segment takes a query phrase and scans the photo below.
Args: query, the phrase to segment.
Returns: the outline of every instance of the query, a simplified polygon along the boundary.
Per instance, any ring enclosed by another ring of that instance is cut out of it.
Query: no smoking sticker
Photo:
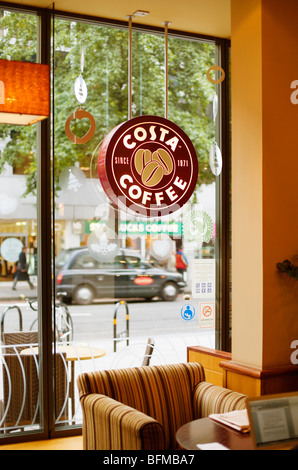
[[[206,303],[200,303],[199,306],[199,325],[201,329],[206,328],[211,329],[215,327],[215,306],[214,302],[210,302]]]
[[[208,317],[212,315],[212,307],[209,305],[208,305],[204,307],[202,313],[204,317]]]

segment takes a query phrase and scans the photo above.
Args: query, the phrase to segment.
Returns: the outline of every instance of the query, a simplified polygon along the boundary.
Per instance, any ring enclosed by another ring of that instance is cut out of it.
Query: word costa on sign
[[[154,116],[141,116],[130,120],[113,129],[104,140],[99,150],[98,163],[98,173],[103,189],[114,205],[131,213],[136,213],[149,217],[166,215],[174,212],[182,207],[192,195],[196,185],[198,176],[198,165],[196,153],[192,143],[189,138],[177,125],[166,119]]]

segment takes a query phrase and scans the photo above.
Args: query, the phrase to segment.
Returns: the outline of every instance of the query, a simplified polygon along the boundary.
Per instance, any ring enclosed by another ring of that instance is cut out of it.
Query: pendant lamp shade
[[[0,60],[0,123],[4,124],[21,125],[30,125],[46,118],[50,115],[50,69],[48,65],[26,62]]]

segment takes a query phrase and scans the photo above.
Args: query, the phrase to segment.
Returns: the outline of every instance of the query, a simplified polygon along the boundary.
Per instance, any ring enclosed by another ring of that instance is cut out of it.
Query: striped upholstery
[[[233,392],[227,389],[204,382],[199,383],[194,390],[194,411],[197,418],[201,418],[208,417],[212,413],[223,413],[234,410],[246,409],[246,396],[242,395],[237,392]]]
[[[118,402],[110,398],[100,394],[91,394],[84,399],[84,406],[86,411],[85,420],[86,425],[83,429],[84,445],[85,449],[103,450],[110,449],[117,450],[121,449],[132,450],[149,450],[153,448],[162,450],[164,447],[164,436],[162,427],[157,421],[141,412]]]
[[[231,410],[243,405],[243,398],[239,394],[208,384],[204,380],[204,369],[199,363],[181,363],[168,365],[139,367],[124,369],[99,371],[82,374],[78,378],[78,385],[83,414],[83,436],[85,449],[118,450],[153,450],[172,449],[176,448],[175,434],[179,427],[188,422],[202,416],[215,406],[217,410]],[[211,404],[209,408],[209,397]]]

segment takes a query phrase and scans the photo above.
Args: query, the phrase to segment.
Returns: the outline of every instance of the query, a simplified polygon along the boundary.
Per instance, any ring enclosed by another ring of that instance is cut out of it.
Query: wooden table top
[[[203,418],[188,423],[181,427],[176,434],[176,439],[181,448],[188,450],[198,450],[197,444],[219,443],[232,450],[253,450],[253,442],[250,433],[242,433],[217,422],[209,418]]]
[[[56,353],[66,353],[66,361],[73,361],[93,359],[102,357],[106,354],[104,349],[85,346],[79,345],[72,345],[56,344]],[[40,348],[36,347],[30,347],[32,348],[27,348],[21,351],[21,355],[38,354]]]

